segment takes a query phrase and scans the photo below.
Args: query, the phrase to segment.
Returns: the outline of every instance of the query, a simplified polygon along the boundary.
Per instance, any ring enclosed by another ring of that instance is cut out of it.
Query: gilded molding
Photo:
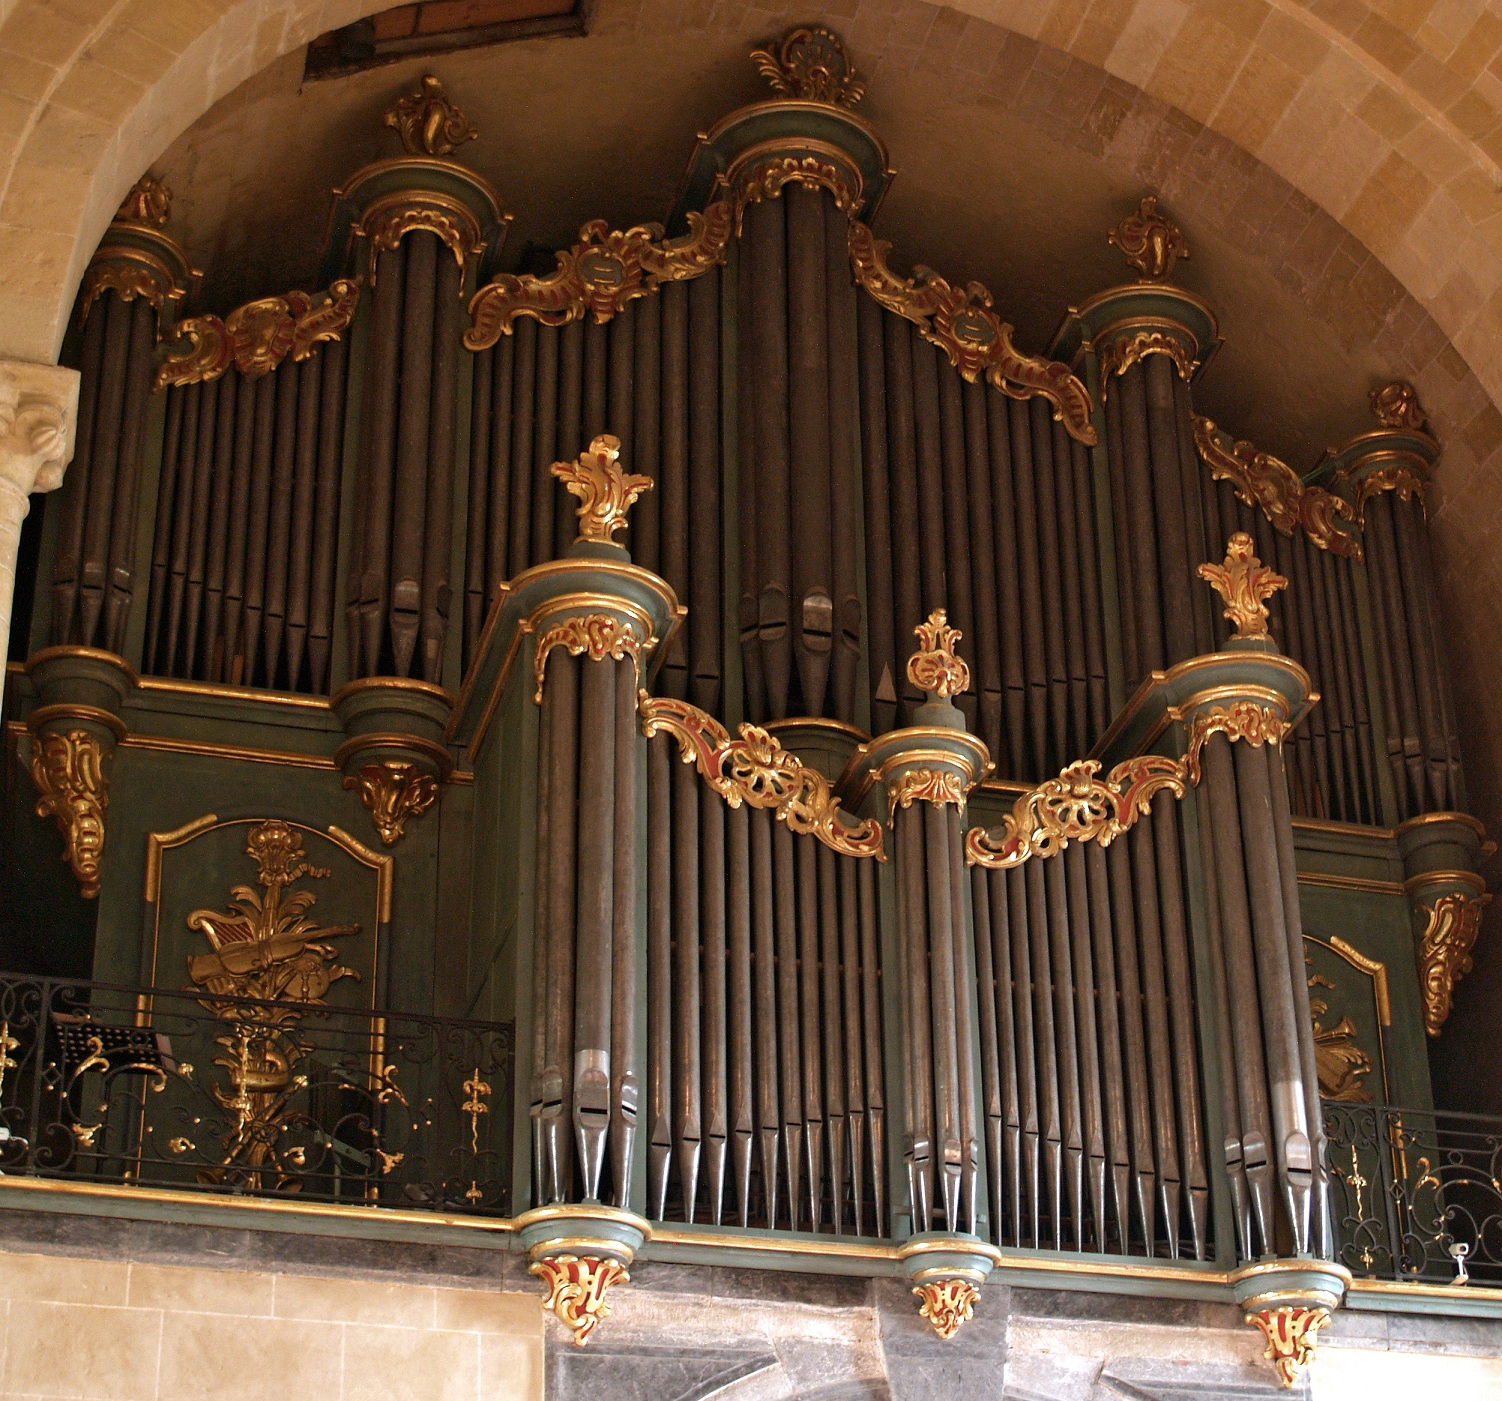
[[[1129,263],[1146,278],[1155,281],[1166,279],[1171,273],[1176,262],[1191,257],[1187,241],[1179,227],[1157,210],[1157,197],[1149,195],[1141,199],[1137,212],[1122,219],[1107,235],[1107,242],[1121,251]]]
[[[1022,400],[1039,394],[1054,405],[1054,418],[1062,422],[1071,436],[1087,446],[1097,442],[1090,397],[1083,383],[1064,365],[1046,358],[1020,354],[1012,343],[1013,328],[992,310],[992,294],[977,281],[958,289],[929,269],[918,269],[914,278],[898,278],[887,265],[888,242],[876,239],[864,222],[850,220],[849,249],[856,281],[882,306],[919,326],[925,338],[943,350],[952,364],[970,383],[981,377],[1009,397]]]
[[[1050,857],[1075,841],[1095,841],[1106,847],[1150,810],[1153,799],[1164,789],[1182,799],[1189,773],[1184,762],[1158,755],[1141,755],[1121,762],[1103,780],[1097,777],[1100,761],[1086,759],[1067,765],[1058,776],[1019,796],[996,837],[980,826],[968,830],[965,843],[967,864],[1003,870],[1022,864],[1033,857]]]
[[[907,662],[907,678],[920,690],[944,701],[967,690],[970,678],[968,666],[956,653],[955,646],[963,637],[963,632],[947,625],[947,615],[945,609],[935,609],[926,621],[915,626],[914,632],[922,644]]]
[[[1273,708],[1253,700],[1233,700],[1229,705],[1213,707],[1196,712],[1191,720],[1185,771],[1191,784],[1197,787],[1201,778],[1201,751],[1212,735],[1223,732],[1231,742],[1245,741],[1258,748],[1265,744],[1280,745],[1290,727],[1286,717]]]
[[[140,178],[127,194],[118,209],[112,222],[130,224],[159,231],[165,228],[170,215],[172,191],[165,183],[147,173]]]
[[[423,75],[417,92],[401,96],[384,115],[384,124],[396,130],[407,153],[414,156],[441,157],[449,155],[460,145],[477,137],[478,132],[472,121],[446,96],[442,82],[435,75]]]
[[[1370,391],[1370,407],[1379,424],[1385,427],[1403,430],[1422,431],[1427,429],[1427,417],[1412,385],[1404,381],[1395,381]]]
[[[890,825],[898,809],[906,810],[917,800],[936,806],[951,804],[963,813],[967,793],[970,786],[962,775],[952,770],[917,768],[906,768],[888,782],[888,821]]]
[[[539,1258],[529,1265],[529,1272],[543,1278],[549,1291],[544,1304],[572,1334],[575,1346],[584,1346],[596,1327],[609,1315],[610,1309],[606,1299],[607,1292],[615,1284],[629,1282],[630,1276],[626,1266],[617,1259],[563,1253]]]
[[[827,780],[818,771],[806,766],[763,729],[748,723],[740,725],[740,738],[734,740],[716,719],[685,701],[663,697],[653,698],[643,691],[638,695],[643,734],[649,738],[665,732],[678,741],[682,762],[695,764],[702,778],[730,805],[770,809],[796,833],[811,834],[835,851],[847,855],[884,860],[882,825],[874,820],[845,822]]]
[[[384,846],[393,846],[404,836],[407,819],[422,816],[438,797],[439,786],[435,777],[420,765],[401,759],[386,759],[365,764],[344,779],[343,786],[355,792],[369,813]]]
[[[1267,638],[1269,612],[1266,601],[1274,593],[1288,586],[1288,579],[1262,563],[1255,553],[1255,543],[1250,535],[1237,531],[1230,538],[1223,564],[1203,563],[1197,569],[1198,576],[1212,585],[1226,606],[1222,615],[1234,626],[1233,639]]]
[[[1257,1326],[1266,1340],[1265,1359],[1272,1362],[1283,1387],[1290,1389],[1294,1387],[1305,1369],[1315,1360],[1318,1343],[1318,1332],[1330,1321],[1331,1311],[1328,1307],[1284,1305],[1245,1313],[1246,1324]]]
[[[1199,415],[1194,420],[1196,447],[1215,480],[1229,480],[1238,498],[1248,505],[1260,508],[1272,524],[1287,536],[1301,527],[1313,544],[1332,553],[1360,560],[1363,556],[1360,538],[1348,528],[1355,515],[1351,504],[1318,486],[1305,486],[1295,472],[1282,461],[1244,441],[1236,441],[1229,450],[1220,442],[1214,422]]]
[[[614,533],[626,527],[629,510],[641,494],[653,488],[652,478],[627,472],[619,466],[620,442],[613,434],[599,434],[578,458],[569,462],[555,462],[549,469],[580,502],[576,512],[579,522],[577,540],[614,545]]]
[[[352,319],[359,300],[359,283],[339,278],[324,292],[312,295],[297,291],[244,304],[222,319],[212,314],[183,320],[176,328],[179,338],[188,341],[188,349],[167,354],[157,367],[153,389],[212,381],[224,375],[232,365],[248,378],[267,374],[289,357],[298,362],[311,358],[320,342],[339,339]]]
[[[1431,902],[1422,902],[1416,908],[1425,914],[1425,926],[1420,936],[1417,952],[1426,1029],[1431,1038],[1438,1036],[1452,1009],[1455,983],[1473,968],[1471,952],[1479,932],[1482,911],[1491,898],[1489,894],[1476,895],[1464,891],[1444,893]]]
[[[39,818],[53,817],[64,840],[64,855],[85,899],[98,897],[100,886],[100,861],[105,838],[105,811],[109,802],[105,748],[99,739],[84,728],[53,730],[33,735],[31,774],[40,795],[35,810]]]
[[[1099,352],[1103,400],[1107,394],[1107,385],[1112,376],[1121,376],[1133,365],[1154,354],[1166,355],[1172,360],[1180,377],[1187,383],[1192,377],[1198,362],[1179,338],[1161,330],[1146,327],[1126,336],[1115,336],[1106,340]]]
[[[864,94],[864,84],[857,76],[844,43],[837,34],[821,26],[808,26],[793,29],[778,44],[751,51],[750,57],[760,74],[768,80],[775,91],[789,98],[853,109]]]
[[[938,1337],[947,1341],[953,1339],[962,1325],[973,1317],[974,1309],[980,1297],[979,1289],[971,1280],[961,1277],[951,1277],[929,1281],[913,1287],[913,1294],[920,1299],[919,1313],[933,1328]]]
[[[468,305],[472,324],[463,337],[466,347],[474,352],[493,346],[503,334],[511,335],[517,318],[526,314],[546,325],[562,326],[590,314],[598,324],[608,322],[633,300],[657,292],[664,283],[696,278],[724,261],[736,216],[731,202],[718,199],[702,212],[688,212],[689,233],[667,241],[659,224],[643,224],[624,230],[610,230],[605,220],[592,220],[582,226],[577,244],[557,254],[557,271],[546,277],[503,274],[478,290]]]
[[[648,639],[645,644],[635,628],[628,622],[612,614],[576,614],[549,628],[539,635],[534,654],[535,703],[542,704],[547,657],[554,648],[562,646],[573,656],[587,655],[593,661],[631,659],[640,688],[643,653],[652,649],[656,639]]]

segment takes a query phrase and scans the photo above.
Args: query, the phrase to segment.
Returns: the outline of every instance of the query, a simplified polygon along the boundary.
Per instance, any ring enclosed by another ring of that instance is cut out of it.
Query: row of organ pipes
[[[536,570],[618,557],[660,579],[687,611],[655,654],[553,647],[539,661],[536,888],[526,1072],[532,1201],[634,1201],[650,1218],[883,1237],[900,1228],[986,1234],[999,1244],[1179,1258],[1324,1248],[1319,1126],[1291,839],[1293,815],[1377,825],[1464,806],[1423,507],[1424,471],[1438,451],[1406,386],[1377,395],[1378,426],[1305,479],[1195,413],[1193,376],[1218,341],[1209,309],[1169,280],[1184,238],[1149,198],[1113,232],[1135,276],[1069,316],[1049,358],[1019,352],[986,293],[894,272],[864,222],[887,175],[875,134],[798,64],[803,31],[783,45],[784,90],[845,134],[845,151],[786,135],[699,148],[723,175],[676,229],[586,227],[549,277],[493,272],[506,219],[490,185],[452,158],[467,124],[434,79],[392,109],[409,158],[356,174],[341,194],[329,289],[174,320],[193,271],[166,232],[167,192],[149,179],[133,190],[86,276],[74,351],[84,375],[77,456],[47,527],[45,597],[32,642],[106,648],[155,677],[325,695],[358,678],[395,677],[453,689],[483,654],[507,591]],[[1286,738],[1210,729],[1164,757],[1139,808],[1131,775],[1079,776],[1077,760],[1109,753],[1115,717],[1178,666],[1229,653],[1262,663],[1279,649],[1305,667],[1321,700]],[[1239,533],[1289,585],[1269,601],[1272,641],[1223,617],[1196,572]],[[601,536],[582,537],[561,464],[587,461],[607,435],[649,490]],[[1035,815],[1003,840],[994,824],[1065,766],[1118,824]],[[793,757],[800,733],[845,746],[838,766]],[[1215,1239],[1216,1175],[1226,1179],[1235,1247]],[[918,656],[967,657],[939,687],[913,657]],[[757,136],[775,103],[721,122]],[[1193,930],[1191,891],[1204,891],[1205,932]]]

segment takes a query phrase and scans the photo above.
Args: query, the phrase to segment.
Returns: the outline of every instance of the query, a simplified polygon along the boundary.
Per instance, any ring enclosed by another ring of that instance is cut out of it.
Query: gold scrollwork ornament
[[[958,1276],[926,1282],[913,1288],[913,1292],[920,1300],[919,1314],[930,1323],[938,1337],[947,1341],[954,1338],[963,1324],[971,1319],[980,1296],[978,1287],[970,1280]]]
[[[645,645],[631,624],[612,614],[573,615],[540,634],[534,653],[535,703],[542,703],[548,655],[555,647],[564,647],[571,656],[587,655],[593,661],[631,659],[640,682],[643,651],[651,651],[656,639],[650,639]]]
[[[474,123],[447,97],[442,83],[435,75],[423,75],[417,92],[402,96],[384,115],[384,124],[396,130],[407,153],[414,156],[447,157],[460,145],[479,136]]]
[[[142,176],[126,195],[112,221],[160,230],[168,223],[173,192],[164,182],[148,174]]]
[[[652,478],[625,472],[619,465],[620,440],[610,433],[594,437],[587,449],[572,462],[554,462],[550,470],[581,503],[575,512],[579,520],[578,540],[614,544],[614,534],[626,526],[628,512],[639,496],[654,486]]]
[[[1267,637],[1269,612],[1266,601],[1277,591],[1287,587],[1288,579],[1262,563],[1255,553],[1255,542],[1246,532],[1236,532],[1230,537],[1224,562],[1220,564],[1204,563],[1198,567],[1198,576],[1211,584],[1226,605],[1223,616],[1234,626],[1233,638],[1238,640]]]
[[[927,620],[915,626],[914,631],[920,642],[920,647],[909,660],[907,666],[907,678],[922,691],[943,700],[965,692],[971,676],[967,665],[956,653],[956,644],[963,638],[963,632],[947,625],[947,614],[943,608],[931,612]]]
[[[854,109],[864,93],[864,84],[857,76],[844,43],[837,34],[821,26],[794,28],[777,45],[751,51],[750,56],[758,71],[776,91],[794,99]]]
[[[917,768],[904,770],[890,781],[888,788],[888,816],[889,825],[899,809],[908,810],[916,800],[936,806],[953,805],[963,813],[967,790],[967,785],[961,775],[953,771]]]
[[[438,796],[439,786],[434,776],[421,766],[406,760],[386,759],[363,765],[353,774],[344,779],[344,788],[354,790],[369,813],[383,844],[392,847],[404,836],[407,820],[426,814]]]
[[[1426,1029],[1431,1038],[1438,1036],[1452,1009],[1455,983],[1473,968],[1471,952],[1479,932],[1482,911],[1491,898],[1489,894],[1476,895],[1465,892],[1450,892],[1420,906],[1427,919],[1419,941],[1418,959]]]
[[[1290,728],[1287,719],[1271,707],[1252,700],[1243,699],[1197,712],[1191,720],[1187,755],[1185,760],[1186,772],[1191,784],[1197,787],[1202,777],[1201,758],[1203,747],[1215,733],[1224,733],[1231,742],[1243,741],[1259,747],[1265,744],[1279,745]]]
[[[543,1279],[549,1291],[544,1304],[572,1334],[575,1346],[583,1347],[595,1329],[610,1313],[606,1295],[612,1285],[630,1282],[630,1276],[626,1266],[617,1259],[567,1254],[539,1258],[529,1266],[529,1271]]]
[[[1149,195],[1141,199],[1137,212],[1127,216],[1107,233],[1107,242],[1121,251],[1129,263],[1147,279],[1156,281],[1166,279],[1179,259],[1188,259],[1190,254],[1187,242],[1180,228],[1158,210],[1156,196]]]
[[[33,736],[31,775],[40,795],[35,811],[39,817],[53,817],[64,840],[64,855],[85,898],[96,898],[100,888],[100,862],[105,836],[104,816],[108,801],[105,751],[99,739],[82,728],[61,731],[49,731]]]
[[[1405,381],[1395,381],[1371,391],[1370,398],[1371,409],[1379,424],[1384,427],[1414,431],[1424,431],[1427,427],[1427,418],[1414,387]]]
[[[1246,1313],[1246,1322],[1257,1327],[1263,1335],[1266,1343],[1264,1357],[1273,1363],[1282,1387],[1289,1389],[1294,1387],[1303,1371],[1315,1360],[1319,1331],[1330,1321],[1331,1313],[1327,1307],[1286,1305]]]
[[[724,726],[700,709],[675,698],[651,697],[644,691],[638,695],[642,730],[647,739],[664,732],[678,741],[682,762],[695,764],[702,778],[733,808],[747,802],[751,807],[770,809],[796,833],[810,833],[841,854],[884,860],[882,824],[870,819],[858,822],[846,821],[824,776],[781,748],[780,742],[765,730],[745,722],[740,727],[740,738],[733,741]]]
[[[1180,339],[1164,331],[1152,329],[1141,329],[1130,335],[1118,336],[1105,342],[1100,351],[1100,366],[1102,397],[1107,397],[1110,377],[1124,375],[1131,366],[1154,354],[1166,355],[1172,361],[1181,379],[1187,382],[1191,379],[1197,362]]]

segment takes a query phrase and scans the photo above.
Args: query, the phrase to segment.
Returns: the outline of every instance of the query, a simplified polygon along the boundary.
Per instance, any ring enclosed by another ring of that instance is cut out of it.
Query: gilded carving
[[[945,609],[935,609],[926,621],[913,628],[920,641],[920,649],[908,660],[907,677],[922,692],[944,699],[963,693],[969,685],[970,673],[967,665],[956,653],[955,646],[964,634],[948,625]]]
[[[618,464],[621,441],[611,434],[600,434],[592,440],[589,447],[572,462],[554,462],[550,470],[581,503],[576,511],[579,521],[578,540],[613,544],[615,533],[626,526],[628,512],[639,496],[654,486],[651,477],[627,473]]]
[[[1145,278],[1156,281],[1168,278],[1177,260],[1190,258],[1189,248],[1181,230],[1157,209],[1157,198],[1150,195],[1141,200],[1136,213],[1127,216],[1106,235],[1108,243],[1118,248],[1126,258]]]
[[[1205,744],[1214,733],[1224,733],[1231,742],[1244,741],[1258,747],[1267,744],[1279,745],[1290,727],[1285,717],[1272,708],[1251,700],[1232,701],[1228,706],[1211,707],[1197,712],[1191,721],[1188,749],[1185,762],[1187,778],[1196,787],[1201,779],[1201,753]]]
[[[1248,505],[1256,507],[1286,536],[1301,526],[1313,544],[1334,554],[1362,559],[1360,538],[1349,529],[1355,513],[1350,503],[1318,486],[1305,486],[1293,470],[1274,456],[1258,451],[1250,442],[1238,441],[1228,450],[1219,440],[1214,422],[1198,415],[1194,420],[1196,445],[1214,480],[1229,480],[1238,498]]]
[[[1378,422],[1384,427],[1416,431],[1427,429],[1427,417],[1412,385],[1404,381],[1395,381],[1371,391],[1370,398],[1371,409]]]
[[[111,261],[91,262],[81,289],[78,319],[80,324],[86,319],[94,301],[105,291],[112,291],[124,302],[140,297],[160,311],[167,296],[183,294],[175,288],[164,296],[162,280],[151,268],[138,261]]]
[[[446,97],[442,81],[430,74],[423,76],[418,91],[403,96],[385,113],[384,124],[396,130],[407,153],[414,156],[441,157],[449,155],[460,145],[477,137],[478,131],[470,119]]]
[[[732,203],[722,200],[710,204],[702,213],[688,212],[689,233],[681,237],[665,241],[661,225],[643,224],[624,230],[610,230],[605,220],[593,220],[582,226],[578,243],[557,254],[558,269],[548,277],[502,274],[477,291],[468,306],[473,323],[464,338],[466,347],[477,352],[495,344],[502,334],[511,334],[518,316],[531,316],[545,325],[560,326],[592,314],[597,324],[609,321],[633,300],[656,292],[665,283],[696,278],[724,261],[734,221]]]
[[[930,269],[919,268],[913,278],[899,278],[889,269],[886,256],[890,245],[876,238],[862,221],[851,219],[849,245],[855,279],[882,306],[919,326],[926,340],[940,347],[966,380],[975,383],[980,377],[1011,398],[1024,399],[1040,394],[1054,406],[1054,415],[1076,440],[1091,446],[1098,440],[1091,418],[1091,401],[1083,383],[1061,363],[1017,352],[1012,342],[1012,327],[992,311],[992,294],[977,281],[958,289]]]
[[[593,661],[631,658],[640,682],[642,651],[651,649],[653,643],[650,639],[644,648],[642,640],[631,624],[612,614],[574,615],[544,631],[539,637],[534,654],[535,691],[534,701],[541,705],[548,654],[556,647],[562,646],[573,656],[587,655]]]
[[[812,155],[774,155],[749,163],[734,172],[728,181],[735,213],[735,228],[739,231],[747,204],[779,197],[786,184],[797,183],[812,188],[827,190],[833,197],[838,208],[852,218],[860,205],[861,193],[859,187],[851,185],[849,168],[831,160]]]
[[[1438,1036],[1452,1009],[1454,985],[1473,968],[1471,951],[1478,936],[1482,911],[1491,898],[1489,894],[1476,895],[1465,892],[1452,892],[1420,905],[1427,919],[1419,940],[1418,959],[1426,1029],[1431,1037]]]
[[[1268,636],[1268,610],[1266,601],[1274,592],[1287,587],[1288,580],[1256,557],[1253,538],[1244,532],[1236,532],[1230,537],[1224,562],[1220,564],[1204,563],[1198,567],[1198,576],[1211,584],[1226,605],[1223,615],[1234,627],[1233,639],[1241,640]]]
[[[543,1278],[549,1292],[544,1304],[572,1334],[575,1346],[584,1346],[594,1330],[610,1311],[606,1298],[607,1291],[615,1284],[629,1282],[630,1276],[626,1266],[616,1259],[566,1254],[542,1257],[529,1266],[530,1272]]]
[[[354,231],[370,241],[366,279],[374,288],[380,252],[395,251],[403,238],[414,232],[432,232],[449,250],[462,270],[468,255],[481,246],[481,226],[473,213],[462,202],[433,191],[405,191],[372,204]]]
[[[167,225],[173,193],[166,184],[148,173],[142,176],[130,190],[121,204],[112,222],[132,224],[159,230]]]
[[[1322,1306],[1284,1306],[1246,1313],[1245,1320],[1261,1331],[1266,1341],[1264,1357],[1273,1363],[1283,1387],[1290,1389],[1294,1387],[1305,1368],[1315,1360],[1319,1332],[1330,1320],[1330,1310]]]
[[[793,99],[854,108],[864,94],[864,84],[857,77],[845,45],[839,36],[821,25],[795,28],[777,45],[751,51],[750,56],[759,73],[768,80],[776,91]]]
[[[1354,489],[1355,495],[1354,507],[1357,524],[1365,528],[1365,505],[1370,498],[1384,491],[1392,491],[1405,501],[1416,499],[1424,506],[1427,483],[1417,467],[1417,459],[1404,457],[1386,460],[1362,473]]]
[[[1311,994],[1309,999],[1315,1052],[1317,1076],[1320,1096],[1329,1100],[1352,1103],[1370,1103],[1372,1095],[1362,1082],[1374,1069],[1371,1058],[1357,1043],[1356,1029],[1348,1017],[1344,1017],[1327,1029],[1320,1020],[1330,1012],[1328,1001],[1313,992],[1316,987],[1335,988],[1329,980],[1317,974],[1307,979]]]
[[[339,339],[351,321],[359,299],[359,283],[343,278],[332,283],[326,292],[315,295],[294,291],[282,297],[263,298],[243,305],[224,318],[208,315],[185,319],[176,327],[179,338],[188,342],[187,349],[168,354],[157,367],[154,389],[211,381],[225,374],[232,365],[248,378],[267,374],[290,356],[295,361],[307,360],[321,342]]]
[[[439,786],[433,775],[417,764],[400,759],[387,759],[366,764],[344,779],[344,787],[355,791],[362,804],[368,811],[384,845],[393,846],[404,836],[407,819],[422,816],[438,797]]]
[[[914,1287],[913,1292],[920,1300],[919,1314],[931,1324],[935,1332],[942,1340],[952,1340],[962,1325],[973,1317],[975,1305],[979,1300],[979,1290],[973,1282],[960,1276],[926,1282]]]
[[[917,800],[936,806],[950,804],[963,811],[967,789],[967,785],[961,775],[953,771],[918,768],[910,768],[893,777],[888,786],[888,819],[889,825],[898,809],[906,810]]]
[[[31,775],[40,795],[35,811],[39,817],[53,817],[64,840],[64,855],[85,898],[96,898],[100,888],[100,862],[105,836],[104,814],[109,800],[103,744],[93,735],[81,728],[64,731],[49,731],[33,736]]]
[[[687,702],[671,698],[652,698],[642,691],[639,700],[643,734],[650,738],[665,732],[678,741],[682,762],[695,764],[702,778],[733,808],[744,802],[753,807],[770,809],[796,833],[810,833],[832,849],[847,855],[884,859],[882,826],[874,820],[856,822],[845,819],[825,777],[784,750],[776,738],[753,724],[740,725],[740,738],[734,740],[717,720]]]
[[[1164,789],[1181,798],[1186,790],[1186,765],[1165,756],[1143,754],[1116,765],[1103,780],[1097,777],[1101,765],[1095,760],[1080,760],[1066,766],[1058,776],[1019,796],[996,834],[977,826],[966,835],[966,863],[998,870],[1020,865],[1033,857],[1050,857],[1075,841],[1095,841],[1106,847],[1150,810],[1153,799]]]
[[[1194,372],[1196,362],[1180,339],[1163,331],[1154,329],[1141,329],[1128,336],[1120,336],[1106,341],[1100,352],[1100,366],[1103,399],[1106,395],[1109,378],[1122,375],[1131,367],[1153,353],[1165,355],[1171,359],[1182,379],[1188,383]]]

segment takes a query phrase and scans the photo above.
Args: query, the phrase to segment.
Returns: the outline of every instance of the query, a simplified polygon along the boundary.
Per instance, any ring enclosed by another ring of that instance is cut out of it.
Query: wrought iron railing
[[[298,1003],[0,974],[0,1174],[386,1207],[501,1215],[511,1212],[510,1141],[513,1052],[512,1025]]]
[[[1340,1260],[1357,1276],[1420,1282],[1502,1285],[1502,1118],[1391,1106],[1325,1103],[1324,1112],[1335,1231]]]

